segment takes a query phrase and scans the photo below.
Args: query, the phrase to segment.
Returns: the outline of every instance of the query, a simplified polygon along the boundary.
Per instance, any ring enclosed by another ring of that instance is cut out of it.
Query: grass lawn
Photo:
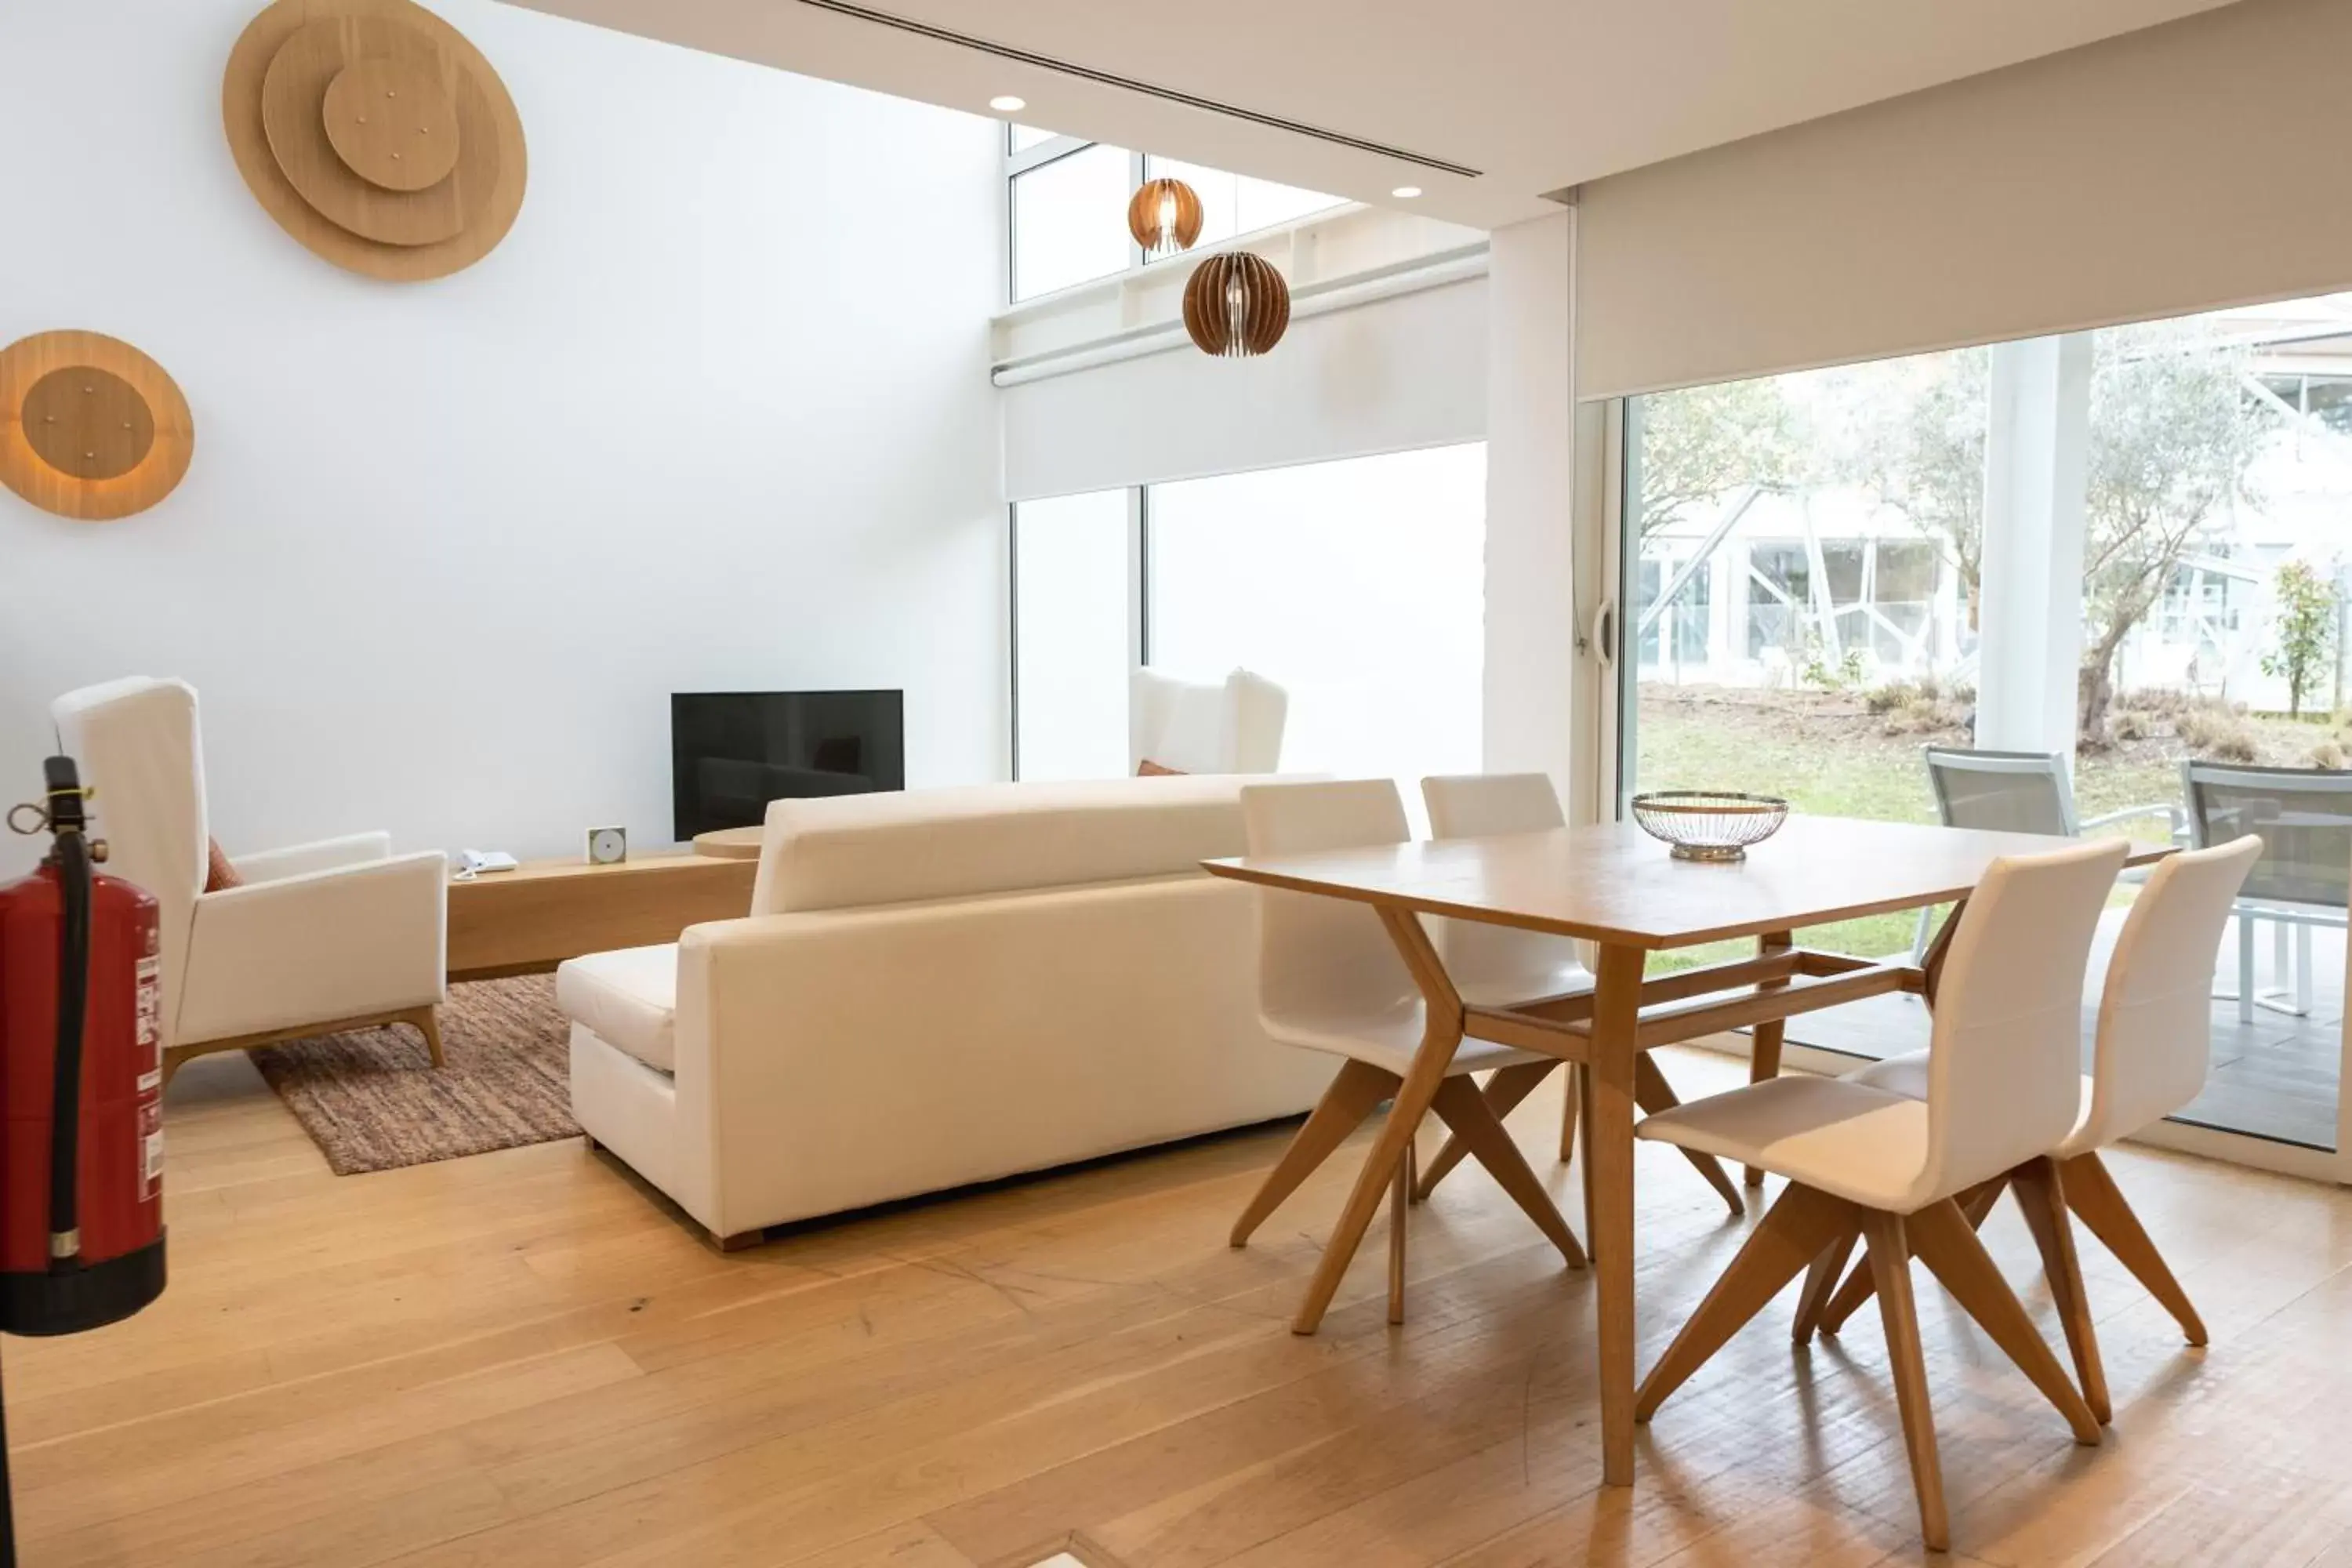
[[[1872,713],[1860,692],[1790,691],[1643,684],[1641,689],[1635,789],[1724,789],[1781,795],[1804,813],[1927,823],[1937,820],[1920,752],[1927,742],[1967,745],[1966,708],[1958,704]],[[2079,812],[2086,819],[2130,806],[2179,800],[2179,762],[2194,751],[2160,721],[2137,724],[2140,737],[2078,755],[2074,783]],[[1867,917],[1800,933],[1801,944],[1874,957],[1909,950],[1916,929],[1916,914]],[[2263,763],[2306,766],[2310,747],[2328,731],[2286,720],[2247,719]],[[1673,970],[1732,955],[1748,944],[1734,942],[1654,956],[1653,970]],[[2105,829],[2157,843],[2170,841],[2167,819],[2151,815]]]

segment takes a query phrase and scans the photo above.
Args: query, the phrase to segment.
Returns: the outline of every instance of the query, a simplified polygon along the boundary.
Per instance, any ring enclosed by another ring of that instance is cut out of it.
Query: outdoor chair
[[[2191,841],[2200,848],[2259,834],[2264,847],[2233,907],[2239,931],[2237,1005],[2240,1023],[2252,1023],[2257,1004],[2301,1017],[2313,1010],[2312,930],[2347,928],[2347,889],[2352,889],[2352,772],[2318,769],[2281,769],[2192,761],[2181,764]],[[2263,993],[2255,982],[2255,926],[2264,920],[2276,926],[2275,965],[2284,972],[2290,930],[2294,939],[2293,986]]]
[[[1928,745],[1922,752],[1941,822],[1947,826],[2074,837],[2084,831],[2146,816],[2163,816],[2175,843],[2183,836],[2183,811],[2177,803],[2150,803],[2101,815],[2086,821],[2078,818],[2066,759],[2060,753],[1985,751]],[[1921,910],[1912,955],[1915,964],[1923,959],[1931,935],[1933,910]]]

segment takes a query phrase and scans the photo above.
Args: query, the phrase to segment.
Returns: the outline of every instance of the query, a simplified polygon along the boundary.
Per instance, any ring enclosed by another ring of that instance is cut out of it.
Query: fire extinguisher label
[[[160,1023],[160,957],[149,954],[137,960],[135,977],[137,1048],[141,1054],[142,1070],[136,1086],[142,1095],[160,1089],[162,1081],[162,1050]]]
[[[140,1117],[142,1165],[140,1202],[153,1202],[159,1191],[164,1154],[164,1138],[160,1103],[151,1103],[141,1108]]]

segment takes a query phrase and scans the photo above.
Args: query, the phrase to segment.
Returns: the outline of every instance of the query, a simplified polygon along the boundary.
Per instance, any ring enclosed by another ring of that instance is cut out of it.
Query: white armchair
[[[1221,684],[1191,684],[1138,667],[1130,677],[1130,773],[1148,762],[1171,771],[1201,774],[1273,773],[1279,763],[1288,699],[1280,685],[1237,668]]]
[[[404,1022],[420,1031],[436,1067],[443,1061],[435,1008],[446,994],[446,858],[436,850],[393,856],[388,834],[362,834],[236,858],[241,886],[205,892],[208,837],[196,693],[184,682],[138,677],[70,692],[52,705],[62,750],[79,760],[82,780],[93,789],[97,833],[110,845],[107,869],[148,891],[159,903],[165,1075],[193,1056],[344,1028]]]

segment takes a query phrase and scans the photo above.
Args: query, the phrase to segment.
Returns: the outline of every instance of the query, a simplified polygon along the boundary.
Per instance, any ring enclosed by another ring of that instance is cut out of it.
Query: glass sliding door
[[[2352,700],[2345,680],[2352,600],[2352,437],[2336,389],[2352,384],[2352,297],[2344,296],[1633,398],[1623,412],[1622,592],[1629,611],[1618,722],[1620,788],[1723,787],[1780,795],[1815,814],[1935,821],[1922,745],[2036,750],[2063,758],[2080,830],[2166,844],[2189,837],[2182,765],[2196,761],[2292,771],[2302,789],[2352,794]],[[2208,1091],[2176,1120],[2180,1140],[2258,1163],[2341,1178],[2346,948],[2341,887],[2352,874],[2352,826],[2320,853],[2338,864],[2336,882],[2273,910],[2250,905],[2220,953]],[[1927,1016],[1915,1002],[1885,998],[1794,1022],[1790,1038],[1848,1055],[1883,1055],[1924,1044]],[[1915,923],[1900,916],[1843,923],[1801,939],[1870,957],[1909,949]],[[2048,658],[2028,632],[2078,620],[2080,656]],[[2129,879],[2116,890],[2095,956],[2094,984],[2137,889]],[[2011,481],[2041,472],[2081,473],[2079,494]],[[2263,826],[2235,819],[2210,826],[2215,839]]]
[[[1918,750],[1929,739],[1964,744],[1971,698],[1964,554],[1955,541],[1981,511],[1981,373],[1965,352],[1633,398],[1627,405],[1623,502],[1628,647],[1621,735],[1624,792],[1704,787],[1780,795],[1812,813],[1922,822],[1935,817]],[[1916,920],[1882,915],[1803,934],[1809,944],[1874,957],[1908,949]],[[1718,956],[1711,952],[1669,957],[1669,967]]]
[[[1148,487],[1146,502],[1149,663],[1187,679],[1215,680],[1240,666],[1283,685],[1289,698],[1282,771],[1399,778],[1414,812],[1423,774],[1475,770],[1480,763],[1484,608],[1485,447],[1469,444]]]
[[[1130,491],[1117,489],[1016,504],[1013,510],[1013,667],[1015,777],[1026,781],[1116,777],[1129,772],[1129,670],[1133,658],[1130,631]]]

